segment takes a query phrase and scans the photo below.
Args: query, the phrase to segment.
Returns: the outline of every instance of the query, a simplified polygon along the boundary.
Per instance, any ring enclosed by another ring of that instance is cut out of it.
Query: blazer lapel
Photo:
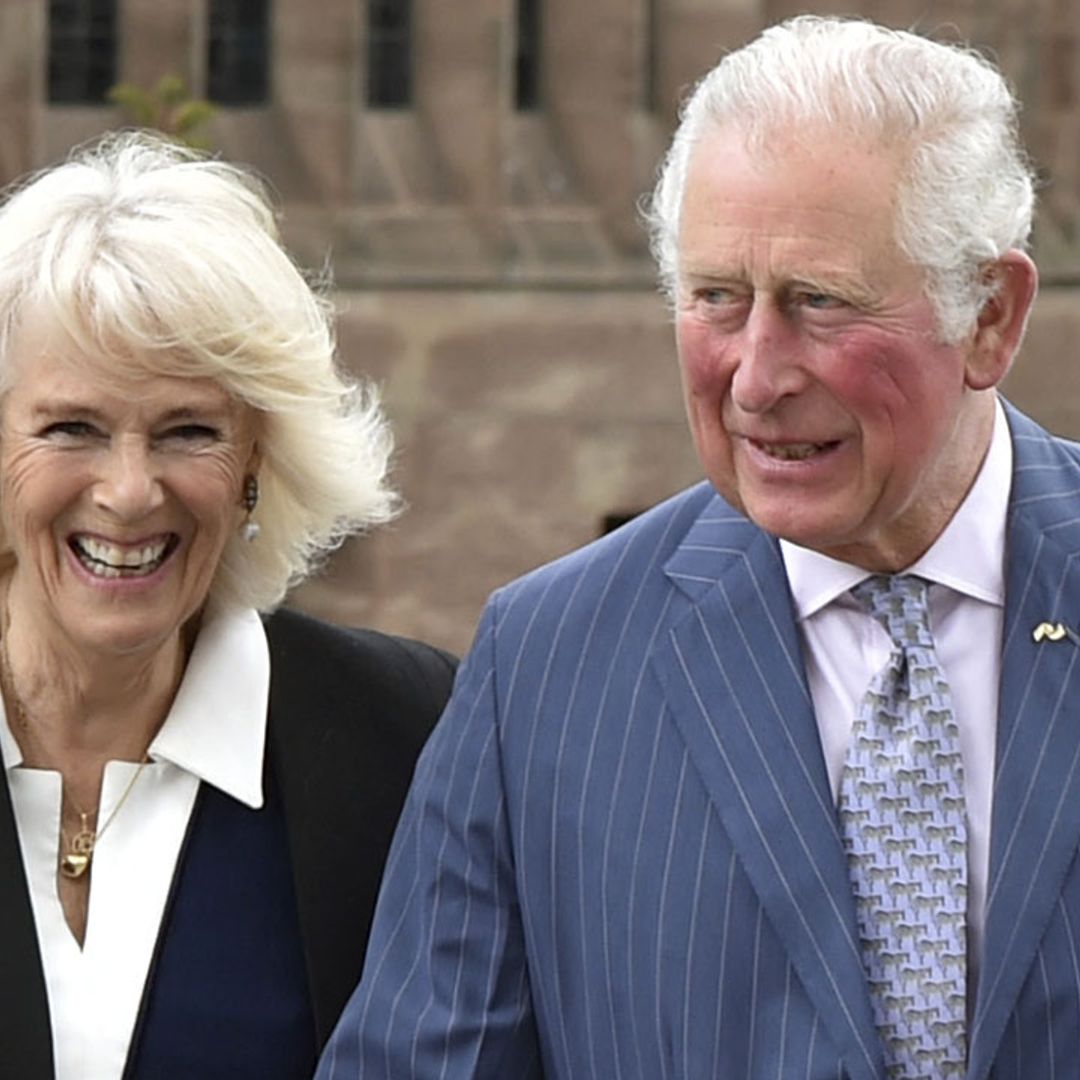
[[[852,895],[783,567],[776,542],[716,498],[697,521],[666,567],[667,576],[691,599],[691,607],[656,649],[651,661],[665,688],[670,708],[713,803],[772,924],[784,942],[798,976],[837,1045],[852,1080],[883,1076],[882,1054],[873,1021],[857,939]]]
[[[1080,485],[1080,471],[1074,458],[1041,429],[1009,407],[1008,414],[1014,445],[1014,471],[1007,539],[1007,575],[985,939],[971,1043],[969,1078],[985,1078],[1022,986],[1029,977],[1035,954],[1080,841],[1080,729],[1075,706],[1080,696],[1080,536],[1077,490]],[[1062,623],[1070,632],[1059,640],[1034,641],[1034,631],[1042,622]]]
[[[325,716],[350,716],[352,711],[339,708],[336,713],[326,705],[319,662],[282,632],[282,618],[267,624],[272,655],[271,688],[268,720],[267,769],[274,772],[283,797],[301,931],[304,946],[318,1047],[325,1043],[358,975],[359,962],[348,959],[362,953],[366,928],[360,915],[351,915],[350,906],[361,908],[372,872],[366,857],[350,858],[348,852],[368,850],[351,828],[352,818],[335,803],[346,792],[361,800],[370,777],[332,738],[314,739],[310,728],[325,706]],[[338,777],[327,745],[343,759],[342,767],[357,766],[352,778]],[[335,860],[326,849],[337,845],[339,855]]]
[[[5,769],[0,761],[0,880],[0,1045],[3,1049],[3,1072],[7,1075],[44,1080],[53,1075],[52,1043],[47,998],[34,921]]]
[[[268,762],[280,786],[290,846],[299,917],[319,1046],[326,1041],[359,977],[382,870],[417,755],[448,691],[452,667],[447,661],[377,633],[336,629],[283,609],[265,621],[272,660],[267,746]]]

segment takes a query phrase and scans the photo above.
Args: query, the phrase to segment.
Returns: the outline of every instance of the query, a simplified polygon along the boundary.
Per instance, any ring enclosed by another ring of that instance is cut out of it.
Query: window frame
[[[413,0],[365,0],[365,58],[364,97],[366,105],[373,109],[405,109],[412,106],[415,80],[413,45]],[[389,15],[399,18],[384,18]]]
[[[206,21],[206,97],[216,105],[225,108],[253,107],[268,104],[271,93],[272,54],[272,0],[208,0]],[[245,10],[256,10],[255,17],[245,20]]]
[[[119,47],[119,23],[118,0],[50,0],[47,9],[47,52],[46,99],[50,105],[98,106],[106,104],[109,89],[116,84]],[[66,25],[59,25],[58,17],[65,8],[70,18]]]

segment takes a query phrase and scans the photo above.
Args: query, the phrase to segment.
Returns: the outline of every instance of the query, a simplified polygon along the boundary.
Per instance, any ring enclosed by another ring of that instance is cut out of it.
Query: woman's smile
[[[77,534],[68,539],[69,547],[83,568],[95,577],[107,579],[145,577],[152,574],[162,566],[179,544],[179,537],[173,533],[152,539],[131,543],[112,542],[90,534]]]
[[[242,520],[241,489],[253,455],[254,423],[251,412],[212,380],[150,374],[120,378],[107,373],[107,359],[81,356],[29,319],[11,358],[14,377],[0,407],[0,475],[4,476],[3,526],[17,558],[11,593],[20,620],[61,646],[101,653],[147,656],[177,640],[183,626],[200,611],[210,591],[225,546]]]

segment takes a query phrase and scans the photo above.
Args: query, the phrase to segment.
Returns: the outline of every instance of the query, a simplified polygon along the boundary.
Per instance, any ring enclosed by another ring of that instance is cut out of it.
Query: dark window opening
[[[265,103],[268,98],[270,38],[269,0],[211,0],[209,11],[208,66],[207,95],[211,101],[225,105],[249,105]]]
[[[599,535],[602,536],[612,532],[629,522],[644,511],[640,509],[615,511],[602,516]]]
[[[59,104],[100,104],[105,101],[107,92],[116,81],[116,39],[117,31],[116,0],[49,0],[48,101]]]
[[[367,0],[367,101],[370,106],[378,108],[397,108],[408,107],[412,100],[411,0]]]
[[[659,53],[657,0],[645,0],[644,24],[642,98],[642,107],[647,111],[656,111],[659,106]]]
[[[534,110],[541,105],[541,37],[540,0],[517,0],[515,67],[515,108],[520,111]]]

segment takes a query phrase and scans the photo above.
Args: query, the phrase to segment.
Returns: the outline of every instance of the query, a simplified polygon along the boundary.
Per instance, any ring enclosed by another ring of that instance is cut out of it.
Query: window
[[[209,7],[209,45],[207,95],[210,100],[223,105],[248,105],[264,103],[267,99],[269,82],[269,0],[211,0]]]
[[[643,513],[642,507],[636,509],[625,509],[611,512],[603,515],[600,524],[599,536],[604,536],[614,531]]]
[[[659,21],[657,15],[657,0],[645,0],[643,38],[643,71],[641,101],[642,107],[647,111],[656,111],[659,106],[659,46],[658,35]]]
[[[540,67],[541,49],[540,0],[517,0],[516,50],[515,55],[515,108],[521,112],[538,108],[541,103]]]
[[[412,97],[411,31],[411,0],[367,0],[367,103],[375,108],[400,108],[410,106]]]
[[[60,104],[98,104],[105,101],[107,91],[116,82],[116,0],[49,0],[48,100]]]

